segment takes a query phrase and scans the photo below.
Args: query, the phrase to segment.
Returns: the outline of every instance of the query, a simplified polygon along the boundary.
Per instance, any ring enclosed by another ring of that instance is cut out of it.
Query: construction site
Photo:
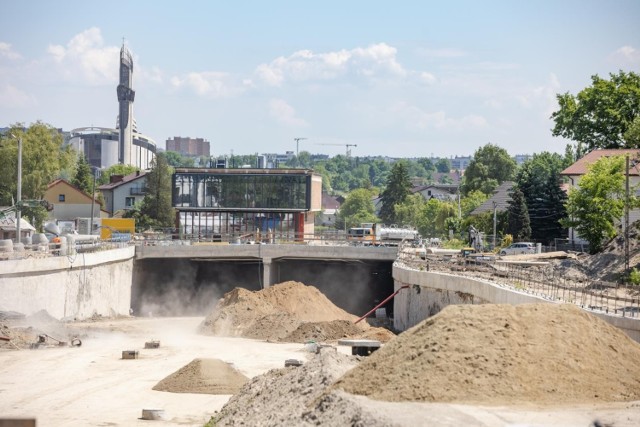
[[[635,426],[640,424],[640,344],[632,337],[638,318],[638,291],[630,287],[607,286],[622,268],[620,242],[612,241],[600,255],[577,254],[517,256],[490,265],[477,260],[428,255],[423,258],[401,249],[394,265],[393,319],[380,306],[368,313],[349,313],[312,283],[288,281],[253,290],[238,286],[202,305],[204,315],[185,317],[163,317],[141,305],[136,315],[96,315],[83,319],[58,319],[43,310],[28,314],[11,311],[0,311],[0,412],[4,425],[64,426],[68,425],[113,426],[160,425],[173,426],[405,426],[428,425],[457,426]],[[485,286],[517,300],[513,303],[489,303],[483,291],[471,293],[445,288],[458,280],[475,280],[471,287]],[[640,263],[640,249],[631,247],[631,265]],[[606,316],[626,321],[628,331],[616,326]],[[342,283],[346,300],[350,283]],[[409,278],[427,275],[424,283]],[[446,283],[440,289],[436,277]]]

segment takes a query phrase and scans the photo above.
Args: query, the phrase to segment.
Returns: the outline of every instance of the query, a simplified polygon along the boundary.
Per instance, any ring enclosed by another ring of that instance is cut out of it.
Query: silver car
[[[536,253],[536,247],[534,243],[528,242],[518,242],[512,244],[509,246],[500,250],[500,255],[506,255],[527,254],[532,254]]]

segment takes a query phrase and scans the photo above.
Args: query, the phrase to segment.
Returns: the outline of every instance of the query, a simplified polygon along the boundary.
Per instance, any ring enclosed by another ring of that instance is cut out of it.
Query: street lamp
[[[22,180],[22,137],[20,136],[16,137],[14,134],[10,134],[13,138],[17,139],[18,143],[18,161],[17,180],[16,215],[16,242],[19,243],[21,242],[21,233],[20,229],[21,217],[21,202]]]
[[[496,214],[497,210],[497,202],[494,200],[493,202],[492,200],[493,208],[493,248],[494,250],[496,246],[496,242],[497,222],[497,218]]]
[[[626,156],[625,175],[626,180],[625,187],[625,219],[624,223],[625,227],[624,233],[625,267],[625,273],[629,273],[630,264],[629,243],[629,214],[630,194],[629,175],[629,171],[630,167],[636,167],[639,160],[635,159],[631,161],[628,153]]]

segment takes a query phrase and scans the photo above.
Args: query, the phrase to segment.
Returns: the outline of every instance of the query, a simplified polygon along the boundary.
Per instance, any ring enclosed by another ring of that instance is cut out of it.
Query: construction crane
[[[308,138],[300,137],[298,138],[294,138],[294,139],[296,142],[296,157],[298,157],[299,153],[299,143],[301,140],[305,140]]]
[[[327,145],[342,146],[346,146],[346,157],[350,157],[351,156],[351,152],[350,147],[357,147],[357,145],[355,144],[347,144],[329,143],[319,143],[316,145]]]

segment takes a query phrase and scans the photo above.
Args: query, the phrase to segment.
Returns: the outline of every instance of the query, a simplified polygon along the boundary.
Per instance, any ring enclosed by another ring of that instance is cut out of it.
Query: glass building
[[[303,240],[305,234],[313,234],[314,215],[321,211],[322,178],[311,170],[297,169],[211,169],[177,168],[173,176],[172,206],[176,209],[176,225],[179,229],[180,233],[206,239],[213,238],[225,239],[253,235],[259,240],[266,235],[273,239]]]

